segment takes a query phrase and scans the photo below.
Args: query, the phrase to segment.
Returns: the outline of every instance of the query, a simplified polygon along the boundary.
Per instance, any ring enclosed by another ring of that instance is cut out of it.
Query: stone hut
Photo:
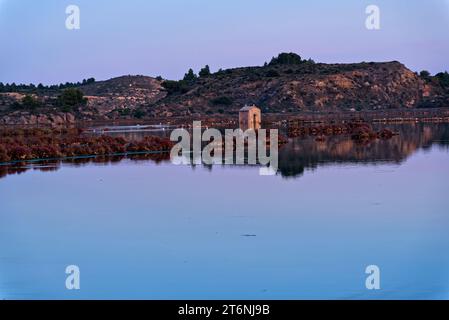
[[[245,105],[244,107],[240,109],[239,114],[239,126],[241,130],[245,131],[248,129],[252,129],[257,130],[261,128],[261,111],[259,108],[254,105],[249,106]]]

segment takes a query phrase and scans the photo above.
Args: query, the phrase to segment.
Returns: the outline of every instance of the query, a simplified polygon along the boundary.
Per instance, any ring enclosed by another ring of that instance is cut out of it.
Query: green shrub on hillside
[[[441,72],[435,75],[435,77],[438,81],[441,86],[447,88],[449,88],[449,74],[446,70],[445,72]]]
[[[79,89],[72,88],[68,88],[67,90],[66,88],[58,98],[58,104],[64,112],[70,112],[76,107],[82,106],[87,104],[87,100]]]
[[[267,77],[278,77],[280,76],[279,72],[278,72],[275,70],[270,70],[264,75]]]
[[[36,99],[33,96],[27,95],[22,99],[22,103],[21,104],[23,109],[32,110],[33,110],[41,106],[41,103]]]
[[[233,101],[232,98],[225,96],[222,96],[215,98],[210,101],[213,105],[223,105],[227,106],[232,105]]]
[[[185,81],[181,80],[179,81],[167,80],[162,83],[162,86],[166,89],[168,94],[183,93],[184,93],[188,92],[189,88],[189,86]]]

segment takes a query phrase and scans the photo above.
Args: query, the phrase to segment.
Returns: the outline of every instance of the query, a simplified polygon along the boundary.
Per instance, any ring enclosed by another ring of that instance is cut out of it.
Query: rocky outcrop
[[[28,112],[21,112],[17,111],[10,114],[4,116],[0,118],[0,124],[7,125],[58,125],[71,124],[75,123],[76,119],[74,114],[70,113],[37,114],[31,114]]]

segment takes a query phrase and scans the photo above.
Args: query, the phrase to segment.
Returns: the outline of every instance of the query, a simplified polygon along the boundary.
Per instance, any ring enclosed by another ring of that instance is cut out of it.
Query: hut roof
[[[243,111],[249,111],[253,109],[260,109],[256,107],[258,106],[252,105],[251,106],[245,105],[244,107],[240,109],[241,113]]]

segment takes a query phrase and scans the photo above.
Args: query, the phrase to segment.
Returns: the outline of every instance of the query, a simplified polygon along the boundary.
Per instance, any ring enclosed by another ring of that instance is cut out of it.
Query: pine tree
[[[190,82],[193,81],[197,79],[197,75],[195,74],[191,68],[190,68],[186,74],[184,76],[183,80],[186,81]]]
[[[199,75],[201,77],[206,77],[210,75],[211,74],[210,69],[208,65],[205,66],[205,67],[200,70]]]

